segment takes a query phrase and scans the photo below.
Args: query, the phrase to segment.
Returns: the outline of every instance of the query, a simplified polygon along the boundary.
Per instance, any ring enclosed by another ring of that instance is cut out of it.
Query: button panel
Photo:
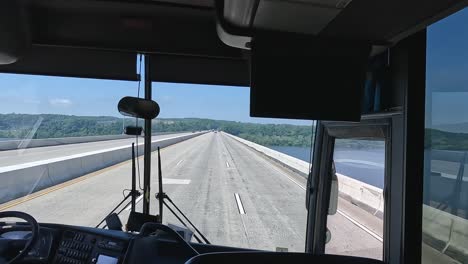
[[[68,231],[64,231],[63,239],[60,243],[56,254],[55,263],[66,264],[76,264],[89,263],[88,259],[90,258],[94,245],[89,241],[85,240],[86,236],[85,234],[76,232]]]
[[[112,239],[105,237],[88,233],[68,230],[63,232],[62,239],[59,243],[54,259],[54,263],[61,264],[72,264],[95,263],[100,254],[116,258],[120,262],[127,246],[127,241]]]

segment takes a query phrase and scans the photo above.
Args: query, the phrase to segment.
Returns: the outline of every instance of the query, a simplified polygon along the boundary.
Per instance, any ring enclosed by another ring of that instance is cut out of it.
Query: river
[[[345,148],[338,148],[335,149],[334,156],[335,164],[337,172],[339,173],[380,188],[383,188],[384,184],[384,174],[385,152],[384,147],[359,149]],[[307,162],[310,162],[310,148],[286,146],[267,146],[270,148],[283,153],[297,158]]]

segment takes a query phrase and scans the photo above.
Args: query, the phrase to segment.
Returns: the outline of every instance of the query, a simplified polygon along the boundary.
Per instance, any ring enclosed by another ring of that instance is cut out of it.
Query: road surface
[[[165,191],[207,237],[214,244],[272,250],[283,246],[291,251],[304,251],[306,225],[305,192],[305,179],[275,164],[248,147],[221,133],[208,133],[162,149],[162,164]],[[0,206],[0,210],[18,210],[30,213],[41,222],[52,222],[90,226],[96,225],[123,197],[122,190],[130,187],[131,162],[124,162],[42,191],[27,197]],[[355,254],[368,257],[381,258],[382,252],[382,244],[376,237],[360,228],[341,213],[329,218],[329,227],[332,231],[332,240],[327,246],[327,250],[337,254]],[[153,153],[152,162],[151,213],[156,214],[158,209],[154,194],[157,190],[157,158]],[[177,220],[166,209],[164,221],[177,224]],[[345,210],[353,205],[341,204],[341,209],[346,211],[346,215],[353,215],[352,210]],[[125,209],[121,217],[124,223],[129,212]],[[144,162],[140,161],[140,168],[142,172]]]

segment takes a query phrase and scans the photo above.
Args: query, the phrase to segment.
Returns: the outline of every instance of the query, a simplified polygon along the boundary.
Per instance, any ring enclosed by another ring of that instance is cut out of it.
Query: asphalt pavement
[[[304,251],[306,225],[305,188],[306,181],[303,177],[283,168],[255,151],[233,139],[220,133],[208,133],[162,149],[162,164],[164,191],[178,205],[213,244],[272,250],[278,247],[286,248],[290,251]],[[122,199],[131,182],[131,163],[127,161],[104,169],[0,206],[0,210],[18,210],[28,212],[41,222],[51,222],[75,225],[94,226]],[[327,246],[327,251],[337,254],[351,254],[379,258],[382,254],[382,244],[372,231],[365,231],[352,221],[354,212],[350,209],[353,206],[341,200],[340,207],[344,214],[337,214],[329,218],[329,227],[332,232],[332,240]],[[157,191],[157,158],[154,151],[152,158],[151,213],[155,215],[158,211],[157,202],[154,195]],[[179,224],[169,211],[165,209],[164,222]],[[122,222],[126,221],[129,211],[125,209],[121,215]],[[374,221],[374,217],[366,216],[361,221]],[[143,177],[143,162],[140,158],[141,180]],[[141,210],[141,200],[136,207]]]

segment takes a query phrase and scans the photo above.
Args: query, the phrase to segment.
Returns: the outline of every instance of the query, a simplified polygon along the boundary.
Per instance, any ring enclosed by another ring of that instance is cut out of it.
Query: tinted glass
[[[422,263],[468,263],[468,173],[467,169],[468,157],[468,40],[468,9],[465,9],[433,25],[428,29],[427,52],[427,64],[425,132],[425,161],[423,205]]]

